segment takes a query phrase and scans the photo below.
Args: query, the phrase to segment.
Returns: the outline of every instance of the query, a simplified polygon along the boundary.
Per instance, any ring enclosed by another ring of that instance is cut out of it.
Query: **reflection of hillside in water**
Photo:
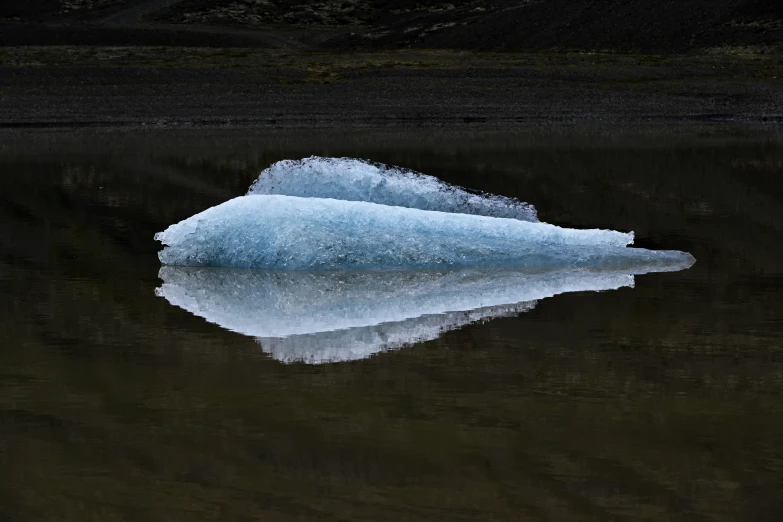
[[[534,307],[537,300],[568,292],[609,290],[634,286],[633,273],[679,270],[688,266],[672,264],[666,267],[647,268],[641,265],[634,270],[568,269],[553,270],[509,269],[476,269],[444,271],[284,272],[217,268],[163,267],[158,275],[165,283],[155,292],[171,303],[224,328],[257,338],[266,352],[284,362],[324,363],[361,359],[382,351],[390,350],[439,337],[443,333],[468,324],[521,313]]]

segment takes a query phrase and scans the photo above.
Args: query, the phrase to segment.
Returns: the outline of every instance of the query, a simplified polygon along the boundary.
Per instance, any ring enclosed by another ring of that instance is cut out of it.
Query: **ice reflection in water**
[[[567,292],[611,290],[634,286],[634,275],[655,271],[673,271],[687,268],[688,264],[673,264],[665,267],[639,267],[621,270],[581,269],[537,270],[527,269],[471,269],[452,271],[398,271],[322,272],[280,271],[163,266],[158,276],[165,282],[155,292],[173,304],[226,329],[257,338],[265,352],[283,362],[323,363],[356,360],[381,352],[436,338],[445,332],[471,323],[520,313],[532,309],[538,300]]]

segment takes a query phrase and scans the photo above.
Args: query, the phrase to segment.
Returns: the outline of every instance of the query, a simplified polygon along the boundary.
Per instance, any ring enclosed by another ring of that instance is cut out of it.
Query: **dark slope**
[[[380,16],[371,29],[342,35],[326,42],[326,46],[340,48],[398,48],[402,47],[475,49],[484,50],[604,49],[649,52],[680,52],[700,48],[727,46],[774,46],[783,42],[783,2],[764,0],[638,0],[624,1],[602,0],[498,0],[493,2],[472,2],[443,12],[418,12],[385,20]]]
[[[92,21],[100,18],[113,11],[137,4],[143,4],[144,0],[5,0],[0,3],[0,20],[6,20],[20,22],[57,22],[80,21]]]
[[[329,27],[340,32],[322,44],[326,48],[448,48],[490,50],[595,49],[653,52],[680,52],[697,48],[727,46],[768,46],[783,43],[783,2],[771,0],[453,0],[449,2],[418,0],[323,0],[319,1],[249,0],[185,0],[157,13],[156,20],[169,23],[220,24],[265,27],[284,24],[310,28]]]
[[[147,17],[179,1],[175,0],[13,0],[0,3],[0,46],[32,45],[151,46],[282,48],[295,48],[301,46],[298,42],[276,34],[280,32],[261,31],[230,27],[148,23]]]
[[[204,33],[205,45],[211,45],[215,32],[247,31],[260,35],[284,34],[306,46],[340,50],[361,49],[440,48],[487,50],[538,50],[563,49],[674,53],[706,48],[751,46],[769,52],[783,43],[783,2],[776,0],[454,0],[448,2],[433,0],[27,0],[0,2],[0,23],[11,22],[11,27],[0,28],[0,44],[66,43],[162,43],[141,30],[181,31],[183,45],[197,44],[192,32]],[[140,32],[136,42],[131,34],[118,39],[101,28],[122,26]],[[233,42],[226,37],[223,44],[255,46],[245,32]],[[177,35],[170,32],[166,44],[177,44]]]

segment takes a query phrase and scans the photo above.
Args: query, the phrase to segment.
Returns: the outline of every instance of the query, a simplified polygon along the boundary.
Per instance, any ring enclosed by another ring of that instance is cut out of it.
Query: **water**
[[[776,520],[783,507],[783,291],[783,144],[777,137],[563,133],[543,134],[415,132],[312,133],[182,132],[2,135],[0,145],[0,520],[496,520]],[[200,318],[154,294],[163,284],[154,233],[203,209],[244,193],[261,170],[277,160],[315,155],[363,157],[424,172],[454,184],[534,203],[541,220],[566,227],[635,230],[637,247],[688,251],[699,261],[686,271],[635,276],[635,287],[562,293],[470,321],[457,318],[431,338],[349,361],[315,365],[287,360],[256,339]]]

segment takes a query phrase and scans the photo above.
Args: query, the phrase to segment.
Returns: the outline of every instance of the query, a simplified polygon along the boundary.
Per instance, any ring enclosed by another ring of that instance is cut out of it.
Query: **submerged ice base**
[[[160,260],[166,265],[203,266],[296,270],[421,269],[515,266],[609,266],[617,268],[639,265],[656,266],[691,264],[694,260],[689,254],[675,251],[655,251],[625,247],[633,242],[633,234],[606,230],[578,230],[512,219],[430,211],[362,202],[275,195],[252,195],[235,198],[169,227],[155,237],[167,247],[159,253]]]
[[[212,268],[162,267],[159,276],[165,283],[155,292],[171,303],[226,329],[256,338],[266,352],[282,362],[326,363],[351,360],[437,338],[445,332],[468,324],[521,313],[533,308],[538,300],[567,292],[611,290],[634,286],[634,275],[628,271],[597,269],[532,270],[528,269],[476,269],[433,271],[293,272]],[[632,273],[646,273],[660,268],[639,265]],[[683,269],[687,265],[668,265],[667,270]]]

